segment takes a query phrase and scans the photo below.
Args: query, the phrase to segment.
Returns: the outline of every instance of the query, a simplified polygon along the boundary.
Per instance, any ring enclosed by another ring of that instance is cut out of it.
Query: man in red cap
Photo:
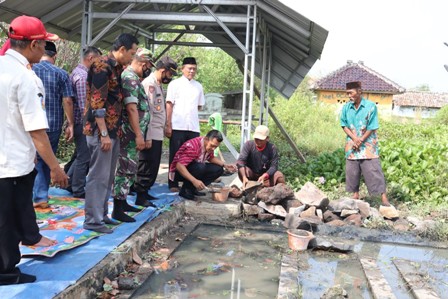
[[[22,273],[16,266],[19,262],[21,257],[19,243],[41,246],[49,246],[55,242],[40,235],[32,202],[32,190],[35,176],[34,163],[36,155],[36,150],[51,169],[51,178],[53,183],[62,187],[66,186],[68,178],[61,168],[52,150],[46,131],[48,124],[45,113],[44,100],[45,91],[41,81],[31,69],[30,64],[39,62],[45,50],[45,41],[58,39],[58,36],[47,32],[41,21],[35,17],[19,16],[11,22],[8,34],[10,41],[10,47],[0,59],[0,105],[9,109],[0,109],[0,137],[0,194],[2,194],[2,206],[0,210],[0,285],[35,282],[35,276]]]

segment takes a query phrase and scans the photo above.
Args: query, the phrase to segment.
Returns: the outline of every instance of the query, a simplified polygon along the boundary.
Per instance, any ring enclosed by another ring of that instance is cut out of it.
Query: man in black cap
[[[65,139],[70,142],[73,138],[74,121],[73,108],[73,101],[74,95],[71,82],[68,73],[64,70],[54,65],[56,60],[57,54],[56,46],[53,42],[47,41],[45,47],[45,52],[39,63],[33,65],[33,70],[42,81],[45,89],[45,108],[49,126],[47,133],[54,153],[56,154],[64,121],[64,111],[65,113],[68,125],[65,132]],[[36,165],[37,174],[33,190],[34,196],[34,206],[40,208],[48,208],[48,193],[50,181],[50,169],[39,155]]]
[[[379,128],[377,108],[375,103],[362,97],[362,86],[360,81],[355,81],[346,83],[346,91],[350,101],[343,106],[340,120],[341,126],[346,134],[346,143],[345,147],[346,161],[346,191],[353,193],[353,199],[359,199],[359,187],[361,175],[363,176],[369,192],[372,195],[381,195],[382,204],[385,206],[390,206],[386,193],[386,184],[379,157],[378,137],[376,132]]]
[[[143,80],[142,84],[148,97],[151,110],[151,122],[146,135],[147,148],[139,152],[139,159],[138,172],[134,188],[137,193],[136,205],[148,206],[151,205],[150,200],[157,199],[147,192],[155,182],[157,177],[160,165],[166,120],[166,106],[162,84],[167,84],[171,82],[173,76],[177,76],[177,64],[170,57],[166,56],[161,58],[156,64],[156,71],[152,73],[148,77]]]
[[[182,77],[172,81],[168,86],[166,101],[166,106],[167,118],[165,132],[166,137],[170,138],[169,153],[169,164],[171,164],[177,151],[186,141],[199,136],[200,132],[198,110],[200,110],[205,103],[205,97],[203,91],[202,85],[194,79],[197,71],[197,65],[195,57],[187,57],[183,59],[182,70]],[[175,192],[179,191],[178,182],[169,180],[169,187],[171,191]]]

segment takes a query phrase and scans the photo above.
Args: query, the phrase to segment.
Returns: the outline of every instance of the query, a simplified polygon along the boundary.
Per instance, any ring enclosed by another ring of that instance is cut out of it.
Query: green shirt
[[[366,131],[373,131],[370,135],[362,144],[358,150],[353,150],[354,142],[347,134],[345,149],[346,158],[352,160],[379,158],[378,140],[376,131],[379,127],[377,109],[376,104],[364,98],[362,98],[357,110],[355,107],[354,103],[350,101],[343,106],[341,113],[340,121],[342,128],[346,127],[352,131],[357,136],[361,138]]]

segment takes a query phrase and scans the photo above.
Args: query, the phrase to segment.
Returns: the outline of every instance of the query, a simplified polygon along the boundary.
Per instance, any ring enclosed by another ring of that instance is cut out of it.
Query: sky
[[[428,85],[432,92],[448,92],[448,73],[443,66],[448,63],[448,47],[443,43],[448,41],[448,0],[279,0],[286,5],[325,29],[329,32],[321,57],[311,69],[309,75],[319,78],[327,75],[345,65],[349,59],[354,62],[363,61],[365,65],[408,90],[423,85]]]

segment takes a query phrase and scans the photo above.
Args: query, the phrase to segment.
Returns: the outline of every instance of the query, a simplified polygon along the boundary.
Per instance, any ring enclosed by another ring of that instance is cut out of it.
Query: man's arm
[[[132,102],[127,104],[126,105],[126,110],[128,114],[131,127],[134,132],[136,136],[135,140],[136,142],[136,146],[137,150],[142,151],[145,147],[145,142],[143,137],[143,133],[141,131],[139,123],[139,118],[137,106],[137,103]]]
[[[37,151],[41,157],[50,169],[51,181],[54,185],[58,185],[63,188],[68,185],[68,177],[60,166],[58,160],[54,154],[45,129],[30,131],[30,134]]]
[[[176,165],[176,169],[183,178],[191,182],[198,190],[202,190],[206,188],[205,184],[200,180],[196,179],[188,170],[186,166],[181,163],[178,162]]]
[[[214,158],[209,159],[209,162],[217,165],[222,167],[231,172],[234,172],[236,170],[235,165],[230,164],[226,164],[220,159],[216,157],[212,157]]]
[[[246,168],[247,161],[250,151],[249,147],[250,147],[249,141],[247,141],[243,146],[243,147],[237,161],[237,165],[239,176],[240,177],[242,178],[243,187],[246,185],[249,180],[246,175],[245,166]]]
[[[63,108],[66,116],[67,122],[67,127],[65,130],[65,137],[67,141],[67,142],[71,142],[73,140],[74,132],[74,124],[73,103],[73,98],[71,97],[63,97]]]
[[[166,104],[166,122],[165,131],[165,135],[167,138],[171,138],[172,132],[172,118],[173,108],[173,104],[171,101],[167,101]]]

